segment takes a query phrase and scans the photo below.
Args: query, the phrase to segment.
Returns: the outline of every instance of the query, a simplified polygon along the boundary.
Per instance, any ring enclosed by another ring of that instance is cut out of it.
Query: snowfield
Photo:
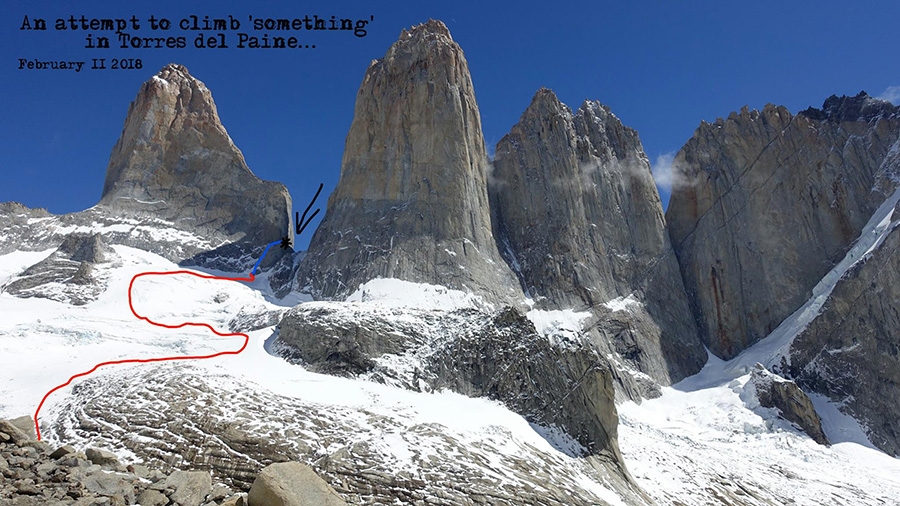
[[[127,456],[136,445],[151,445],[155,426],[177,412],[160,397],[173,377],[198,404],[180,408],[216,423],[242,423],[242,429],[289,439],[289,434],[300,434],[311,455],[329,455],[348,444],[365,443],[387,472],[422,473],[430,461],[445,459],[455,476],[480,475],[492,486],[513,491],[536,486],[533,477],[545,472],[556,488],[574,491],[589,503],[625,504],[611,483],[584,460],[571,456],[577,443],[553,428],[535,427],[497,402],[447,392],[419,393],[372,382],[315,374],[267,353],[266,346],[276,330],[270,327],[250,332],[250,344],[243,354],[202,361],[106,367],[51,396],[41,413],[42,430],[50,443],[102,444]],[[711,356],[702,372],[666,389],[658,399],[620,404],[619,444],[633,478],[660,504],[900,504],[900,462],[872,448],[857,425],[824,399],[813,397],[833,446],[824,448],[756,402],[746,387],[751,359],[771,354],[772,342],[765,340],[734,361],[726,363]],[[176,265],[152,253],[116,245],[117,262],[99,266],[109,271],[109,287],[96,301],[79,307],[39,298],[21,299],[0,292],[0,418],[33,414],[42,395],[71,376],[108,360],[211,353],[241,347],[243,337],[217,337],[203,328],[161,329],[135,319],[127,306],[127,286],[138,272],[179,270]],[[188,276],[145,277],[135,283],[134,304],[137,312],[162,322],[204,321],[225,332],[238,312],[286,309],[273,303],[264,273],[252,283],[206,280]],[[479,307],[483,302],[459,291],[392,280],[376,280],[360,288],[347,302],[359,308],[422,308]],[[576,334],[585,315],[569,311],[530,311],[527,316],[547,338],[557,339]],[[0,255],[0,284],[51,253],[46,251]],[[96,418],[97,405],[148,416],[143,432],[112,424],[116,413]],[[102,423],[120,440],[89,438],[82,427]],[[627,310],[630,300],[617,301],[617,310]],[[346,431],[336,436],[328,431],[339,425]],[[225,401],[235,413],[215,407]],[[440,427],[439,432],[427,432],[424,427]],[[254,458],[236,453],[229,458]]]
[[[488,308],[493,307],[477,295],[436,285],[416,283],[395,279],[389,279],[377,278],[364,283],[353,293],[347,297],[346,302],[361,302],[383,307],[398,308],[433,309],[451,310],[466,308]]]
[[[663,388],[661,397],[638,404],[627,402],[619,406],[619,442],[629,470],[642,487],[660,504],[706,505],[720,500],[725,504],[786,504],[809,505],[836,504],[900,504],[900,461],[874,449],[854,420],[840,413],[827,399],[811,396],[823,422],[823,428],[833,445],[829,447],[821,446],[770,409],[759,407],[758,401],[744,389],[751,375],[745,374],[731,380],[721,381],[729,363],[712,356],[702,372],[671,387]]]
[[[182,435],[158,432],[184,408],[186,415],[206,417],[208,423],[234,423],[237,415],[242,430],[261,435],[275,435],[299,455],[303,446],[314,456],[329,455],[348,445],[364,444],[387,471],[423,472],[438,464],[456,477],[479,476],[493,487],[506,487],[511,495],[524,486],[542,495],[539,475],[554,477],[548,485],[556,490],[572,490],[579,504],[624,504],[605,477],[587,461],[559,450],[578,446],[570,437],[551,428],[536,427],[494,400],[467,397],[448,391],[420,393],[371,382],[311,373],[267,352],[267,342],[274,338],[273,326],[249,333],[251,342],[243,353],[209,360],[108,366],[51,395],[39,415],[43,437],[52,444],[95,445],[111,449],[124,456],[141,460],[135,448],[171,445],[180,450]],[[0,418],[32,415],[45,392],[100,362],[123,359],[206,354],[241,348],[243,337],[219,337],[202,328],[161,329],[134,318],[127,305],[127,287],[133,276],[141,272],[182,270],[176,265],[150,252],[114,245],[120,263],[100,264],[99,269],[109,269],[109,287],[97,300],[79,307],[39,298],[20,299],[3,292],[0,298]],[[264,273],[251,283],[202,279],[187,275],[141,277],[134,285],[133,299],[136,312],[160,323],[205,322],[227,333],[231,319],[246,307],[258,311],[286,309],[271,302]],[[379,311],[414,304],[418,307],[471,307],[481,301],[440,287],[383,280],[366,285],[347,303]],[[0,284],[52,252],[0,255]],[[205,392],[189,405],[170,406],[173,395],[186,393]],[[102,425],[105,437],[87,436],[84,427]],[[254,454],[233,454],[231,458],[256,463]],[[290,442],[286,434],[304,433],[303,444]],[[239,414],[229,416],[221,406],[240,407]],[[439,434],[423,433],[423,427],[439,427]],[[286,419],[278,418],[298,408],[300,412]],[[118,427],[113,422],[123,417],[130,421]],[[232,277],[234,273],[202,272]]]

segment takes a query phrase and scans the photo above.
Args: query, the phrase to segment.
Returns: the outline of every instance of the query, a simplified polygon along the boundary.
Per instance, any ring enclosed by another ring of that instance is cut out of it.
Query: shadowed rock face
[[[635,347],[633,366],[664,384],[697,372],[706,361],[665,226],[660,200],[637,132],[623,125],[605,105],[587,100],[574,114],[550,90],[540,89],[514,128],[497,144],[493,176],[489,184],[505,253],[516,270],[525,289],[544,308],[588,307],[597,309],[605,303],[622,296],[637,303],[620,317],[640,313],[628,327],[637,328],[631,346]]]
[[[309,307],[302,305],[290,310],[281,322],[279,335],[273,346],[274,351],[289,360],[302,362],[309,370],[324,373],[351,376],[367,373],[373,379],[415,390],[440,390],[446,388],[471,397],[487,397],[499,400],[531,422],[563,429],[583,447],[584,454],[601,456],[614,466],[620,466],[621,458],[617,440],[618,417],[614,400],[614,383],[608,362],[594,347],[581,341],[567,346],[555,346],[545,337],[537,333],[533,324],[518,310],[508,306],[492,314],[470,309],[451,311],[403,309],[400,313],[390,310],[368,311],[326,303],[331,305]],[[391,355],[416,363],[415,367],[398,370],[385,365],[384,358]]]
[[[130,106],[121,137],[116,144],[110,158],[100,206],[119,216],[141,218],[150,217],[171,222],[178,228],[218,242],[242,243],[250,247],[262,246],[291,233],[291,199],[285,187],[279,183],[260,180],[249,170],[240,151],[233,143],[220,121],[209,89],[180,65],[170,64],[143,84],[134,102]],[[273,251],[272,260],[278,255],[280,251]]]
[[[487,191],[487,160],[477,104],[465,57],[441,21],[430,21],[403,32],[382,59],[371,62],[357,95],[354,118],[346,142],[339,184],[328,200],[327,213],[315,234],[299,271],[299,286],[317,297],[331,298],[349,294],[364,282],[377,277],[389,277],[475,291],[503,298],[522,296],[512,274],[500,257],[493,237]]]
[[[822,110],[810,109],[794,116],[786,108],[768,105],[761,111],[744,109],[723,120],[702,124],[675,158],[673,191],[666,217],[683,276],[706,345],[714,354],[728,359],[765,336],[809,298],[814,285],[841,259],[873,212],[892,189],[890,151],[900,136],[900,116],[896,107],[863,94],[853,97],[830,97]]]
[[[57,251],[68,259],[75,262],[80,262],[97,263],[104,262],[109,252],[109,248],[98,234],[86,235],[73,234],[67,237],[59,247]]]

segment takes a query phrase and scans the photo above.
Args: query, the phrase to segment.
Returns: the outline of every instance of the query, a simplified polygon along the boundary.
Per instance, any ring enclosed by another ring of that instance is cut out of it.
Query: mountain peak
[[[383,58],[372,61],[372,66],[376,68],[382,65],[390,65],[396,70],[411,67],[415,67],[426,72],[433,70],[439,72],[446,70],[458,69],[462,71],[457,77],[460,81],[470,80],[468,73],[467,64],[461,48],[453,39],[447,27],[441,21],[433,20],[402,30],[398,40],[392,44]]]
[[[606,319],[605,304],[618,298],[637,297],[640,308],[633,310],[642,332],[628,344],[642,351],[625,359],[647,375],[664,383],[676,381],[700,369],[706,357],[692,326],[690,308],[665,229],[661,204],[640,139],[598,101],[585,101],[575,114],[547,88],[540,88],[519,121],[496,145],[490,193],[507,258],[539,310],[589,309]]]
[[[852,121],[870,121],[882,117],[889,117],[898,113],[898,108],[887,101],[872,97],[864,91],[860,91],[857,95],[851,97],[844,95],[840,96],[832,95],[826,99],[821,109],[811,107],[799,113],[812,119],[820,121],[830,120],[835,122]]]
[[[535,107],[536,105],[543,106],[551,106],[557,108],[569,110],[568,106],[561,102],[561,101],[552,89],[541,87],[535,94],[529,107],[529,109]]]
[[[170,80],[181,79],[195,79],[190,74],[188,69],[183,65],[175,63],[169,63],[160,70],[155,76],[168,81]]]
[[[494,240],[487,191],[488,160],[472,81],[463,51],[452,39],[444,23],[432,20],[403,31],[381,60],[375,60],[367,70],[358,91],[353,120],[346,141],[339,182],[329,201],[325,216],[314,236],[298,273],[299,286],[308,288],[315,297],[345,297],[366,281],[380,277],[466,289],[501,299],[521,299],[522,294],[511,271],[503,262]]]
[[[562,103],[554,92],[550,88],[542,87],[536,92],[527,108],[522,114],[520,119],[520,123],[527,122],[527,118],[533,118],[541,121],[551,116],[560,116],[571,117],[572,113],[566,104]]]
[[[276,240],[290,232],[290,198],[285,187],[279,183],[262,181],[250,171],[241,152],[234,144],[221,122],[210,90],[182,65],[173,63],[165,66],[142,85],[134,101],[130,104],[122,133],[111,154],[100,204],[118,216],[137,218],[152,216],[208,239],[214,244],[241,242],[257,247]]]
[[[429,19],[427,22],[421,23],[410,28],[409,30],[405,29],[402,30],[399,38],[400,42],[406,39],[420,39],[427,38],[430,36],[443,36],[452,40],[450,32],[446,25],[441,20]]]
[[[553,90],[546,87],[542,87],[534,94],[533,101],[544,99],[560,102],[557,96]]]
[[[203,108],[216,115],[215,106],[210,91],[202,81],[191,75],[187,67],[180,64],[170,63],[163,68],[144,83],[136,101],[154,96],[161,93],[166,94],[184,95],[192,100],[184,101],[196,110]]]

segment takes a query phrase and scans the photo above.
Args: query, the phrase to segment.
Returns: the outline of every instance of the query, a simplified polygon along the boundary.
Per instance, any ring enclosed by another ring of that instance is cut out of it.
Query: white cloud
[[[676,152],[672,152],[664,153],[657,156],[655,161],[651,166],[652,170],[652,174],[657,186],[667,192],[671,192],[673,184],[673,163]]]
[[[678,189],[682,189],[694,187],[701,184],[704,173],[702,170],[697,172],[690,170],[690,167],[679,166],[676,161],[677,151],[671,151],[657,156],[655,162],[651,165],[651,169],[654,180],[661,194],[664,193],[668,194],[672,192],[673,188]]]
[[[887,88],[878,96],[876,98],[890,102],[895,105],[900,105],[900,86],[890,86]]]

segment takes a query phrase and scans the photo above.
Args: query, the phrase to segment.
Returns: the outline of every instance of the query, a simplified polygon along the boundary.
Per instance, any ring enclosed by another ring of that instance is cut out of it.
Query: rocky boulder
[[[81,480],[81,484],[86,492],[101,497],[109,498],[109,501],[114,504],[134,504],[136,499],[134,486],[132,482],[133,477],[126,476],[113,473],[95,472],[86,476]]]
[[[354,292],[361,283],[380,277],[427,283],[483,293],[501,299],[522,298],[514,276],[500,256],[494,240],[487,191],[488,161],[473,87],[465,56],[443,23],[432,20],[403,32],[382,59],[373,61],[366,72],[357,95],[354,117],[346,142],[339,183],[329,199],[325,216],[313,237],[298,274],[299,287],[318,298],[340,298]]]
[[[170,476],[157,469],[152,470],[141,465],[121,465],[116,455],[110,452],[91,448],[82,453],[71,446],[64,445],[55,449],[44,442],[36,442],[14,426],[14,421],[0,420],[0,504],[35,506],[87,505],[96,504],[121,505],[140,504],[144,506],[244,506],[243,496],[222,485],[210,488],[210,475],[207,471],[193,472],[175,471]]]
[[[781,416],[788,421],[797,425],[817,443],[825,445],[830,444],[822,428],[820,418],[809,398],[795,382],[785,379],[766,370],[762,364],[757,364],[751,373],[751,381],[754,386],[759,404],[763,407],[777,409]]]
[[[29,440],[36,440],[36,430],[33,417],[25,415],[9,420],[9,423],[18,428],[25,436]]]
[[[713,123],[703,123],[674,158],[674,185],[666,218],[687,291],[691,298],[703,340],[712,352],[726,360],[767,335],[809,298],[813,288],[850,247],[873,212],[893,190],[896,178],[884,177],[892,149],[900,136],[900,114],[896,107],[862,93],[854,97],[829,97],[822,110],[810,109],[794,116],[785,108],[767,104],[761,111],[745,108]]]
[[[34,436],[29,436],[29,434],[21,429],[15,424],[10,421],[0,419],[0,441],[5,442],[9,441],[14,444],[22,445],[27,442],[35,439]],[[32,428],[31,432],[34,432]]]
[[[515,269],[526,292],[544,309],[590,308],[599,309],[616,298],[634,300],[631,312],[645,316],[633,343],[642,353],[632,355],[631,365],[665,385],[699,371],[707,357],[698,336],[675,256],[665,226],[660,199],[637,132],[623,125],[609,108],[595,101],[586,101],[574,114],[550,89],[540,89],[513,129],[497,145],[490,193],[506,258]]]
[[[85,455],[88,460],[94,464],[102,466],[110,466],[115,467],[119,465],[118,459],[116,455],[110,452],[93,448],[89,448],[85,451]]]
[[[248,498],[249,506],[305,506],[310,505],[333,506],[343,506],[347,504],[335,490],[309,467],[298,462],[285,462],[272,464],[263,469],[252,485]]]
[[[166,488],[173,490],[169,497],[175,503],[184,506],[200,506],[211,490],[212,483],[209,472],[203,471],[174,471],[165,481]]]

